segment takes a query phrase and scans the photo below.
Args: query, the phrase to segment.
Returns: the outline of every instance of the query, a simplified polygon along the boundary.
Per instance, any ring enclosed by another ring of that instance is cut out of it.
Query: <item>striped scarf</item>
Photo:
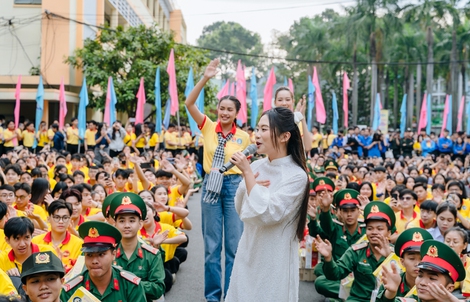
[[[225,155],[224,148],[227,141],[231,140],[233,135],[234,134],[230,133],[224,138],[221,132],[218,133],[218,145],[215,151],[212,164],[211,169],[206,185],[206,193],[203,202],[215,204],[218,200],[222,188],[223,182],[223,174],[218,171],[224,164],[225,159]]]

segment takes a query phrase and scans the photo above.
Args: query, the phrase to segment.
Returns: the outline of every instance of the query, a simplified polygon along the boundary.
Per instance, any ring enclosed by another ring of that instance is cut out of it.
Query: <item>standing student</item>
[[[219,123],[214,122],[207,116],[201,113],[195,103],[203,86],[217,74],[218,59],[212,61],[206,69],[203,79],[197,83],[185,102],[187,109],[200,128],[204,138],[204,169],[206,173],[202,189],[202,229],[205,252],[205,286],[204,293],[207,301],[220,301],[222,297],[222,290],[226,296],[233,264],[239,240],[243,230],[243,225],[235,210],[234,199],[237,188],[242,179],[241,171],[236,167],[222,174],[218,171],[232,156],[235,152],[244,150],[250,143],[249,135],[236,127],[235,121],[241,106],[239,100],[232,96],[224,96],[218,103],[217,110]],[[225,284],[223,288],[221,282],[221,252],[223,242],[225,251]]]
[[[266,154],[265,158],[254,162],[251,166],[244,153],[236,152],[230,160],[242,171],[244,178],[237,191],[235,206],[240,218],[244,223],[244,231],[240,241],[233,268],[229,290],[225,301],[297,301],[299,281],[298,242],[303,239],[307,211],[309,188],[307,170],[300,132],[295,122],[293,111],[280,107],[264,112],[259,121],[255,137],[259,154]],[[268,249],[269,257],[265,256]]]
[[[67,136],[67,151],[72,155],[78,153],[79,153],[78,144],[79,146],[79,140],[82,140],[83,138],[79,136],[78,125],[78,119],[74,116],[71,120],[71,127],[67,128],[66,134]]]
[[[3,132],[3,139],[4,145],[3,143],[4,148],[3,149],[5,155],[7,152],[12,150],[19,145],[19,141],[21,138],[21,133],[20,129],[16,128],[15,129],[15,125],[14,121],[11,120],[6,123],[7,127]]]

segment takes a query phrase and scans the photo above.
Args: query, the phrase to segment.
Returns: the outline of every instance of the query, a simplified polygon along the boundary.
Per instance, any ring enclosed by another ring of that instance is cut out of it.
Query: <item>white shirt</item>
[[[428,229],[427,229],[430,234],[432,235],[433,239],[439,241],[443,243],[444,241],[444,237],[441,233],[441,232],[437,226],[436,227]]]

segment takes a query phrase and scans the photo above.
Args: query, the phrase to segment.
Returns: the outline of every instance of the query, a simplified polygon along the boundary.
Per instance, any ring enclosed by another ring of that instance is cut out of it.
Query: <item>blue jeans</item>
[[[203,200],[206,193],[206,184],[208,176],[207,174],[203,182],[202,191],[201,207],[202,217],[202,231],[204,243],[205,255],[204,275],[205,279],[205,283],[204,294],[207,301],[220,301],[222,295],[221,274],[221,259],[222,241],[224,238],[225,258],[225,271],[224,298],[227,292],[234,260],[239,241],[243,231],[243,225],[235,209],[234,198],[239,184],[242,179],[241,175],[230,175],[224,176],[223,184],[218,201],[213,204],[204,202]]]

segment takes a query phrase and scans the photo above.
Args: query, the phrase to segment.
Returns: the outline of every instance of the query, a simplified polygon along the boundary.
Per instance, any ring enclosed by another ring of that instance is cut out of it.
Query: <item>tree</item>
[[[166,70],[167,64],[171,49],[174,48],[178,90],[180,103],[180,114],[184,122],[186,118],[186,112],[184,108],[184,93],[189,68],[193,67],[196,79],[203,73],[203,69],[209,61],[207,51],[199,50],[188,46],[175,43],[171,34],[165,33],[155,26],[148,28],[144,26],[131,27],[125,30],[121,27],[114,29],[108,28],[101,31],[95,40],[87,39],[83,48],[74,50],[74,55],[67,58],[65,62],[76,68],[83,70],[90,87],[97,86],[102,90],[102,95],[89,94],[89,107],[103,109],[105,105],[108,80],[109,75],[113,77],[117,100],[116,110],[120,112],[127,112],[132,116],[136,109],[136,94],[138,90],[140,78],[144,78],[147,103],[153,104],[155,100],[154,89],[155,76],[157,67],[161,68],[161,84],[162,106],[164,106],[169,97],[167,88],[169,79]],[[215,100],[215,89],[208,86],[205,90],[207,100]]]
[[[248,67],[255,66],[258,72],[264,72],[264,68],[261,63],[265,61],[256,57],[241,55],[239,54],[245,54],[259,56],[264,54],[260,34],[249,31],[238,23],[232,22],[219,21],[204,27],[202,34],[197,41],[198,46],[210,49],[216,49],[224,52],[211,51],[209,56],[211,59],[218,58],[220,59],[222,71],[222,77],[226,79],[231,77],[230,71],[234,74],[237,66],[238,60],[242,60],[243,64]]]

